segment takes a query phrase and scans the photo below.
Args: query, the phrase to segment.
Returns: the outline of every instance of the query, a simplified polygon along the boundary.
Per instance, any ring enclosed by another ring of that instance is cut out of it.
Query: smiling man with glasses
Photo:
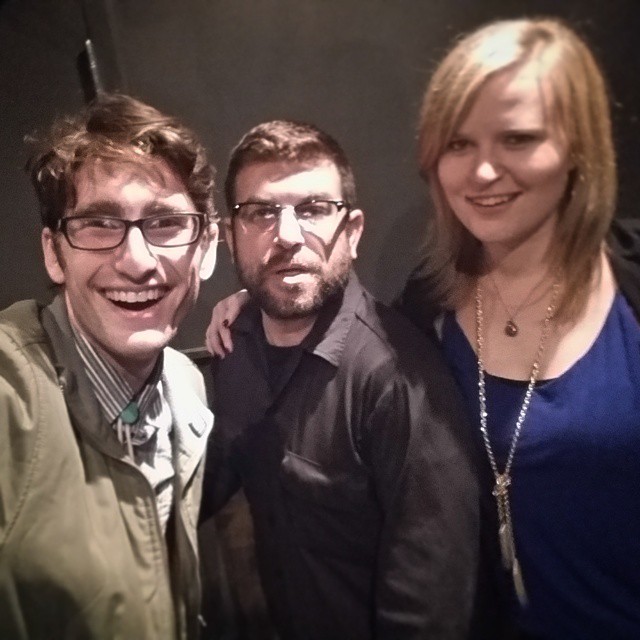
[[[46,269],[59,293],[48,307],[29,301],[19,302],[0,313],[0,637],[16,639],[81,638],[189,639],[198,637],[200,599],[195,529],[199,509],[205,441],[212,425],[201,375],[186,357],[166,346],[197,297],[200,280],[210,277],[215,261],[217,230],[213,201],[213,169],[195,136],[174,119],[130,97],[104,95],[77,117],[57,121],[31,160],[29,168],[43,220],[42,244]]]
[[[478,528],[477,490],[459,398],[436,346],[393,311],[378,303],[364,290],[352,268],[363,229],[364,214],[357,206],[353,174],[343,150],[333,138],[309,124],[274,120],[251,129],[233,150],[225,186],[228,215],[223,225],[239,278],[250,296],[231,328],[232,351],[213,361],[216,429],[211,439],[205,478],[202,518],[212,516],[242,486],[249,502],[254,523],[258,566],[273,621],[282,640],[456,639],[466,637],[476,576]]]

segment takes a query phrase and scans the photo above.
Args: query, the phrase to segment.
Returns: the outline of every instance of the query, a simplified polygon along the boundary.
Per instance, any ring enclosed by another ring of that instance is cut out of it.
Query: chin
[[[126,342],[128,352],[132,358],[139,359],[147,358],[158,355],[176,334],[176,330],[165,331],[157,330],[144,330],[131,335]]]
[[[476,240],[484,245],[501,244],[508,244],[512,242],[514,238],[514,234],[508,229],[506,229],[504,224],[498,225],[488,225],[484,224],[480,225],[472,225],[466,226],[467,230]]]

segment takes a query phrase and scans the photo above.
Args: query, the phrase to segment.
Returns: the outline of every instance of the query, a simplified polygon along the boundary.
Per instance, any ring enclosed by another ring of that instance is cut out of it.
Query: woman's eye
[[[523,146],[531,143],[537,140],[537,136],[531,133],[521,132],[523,133],[510,133],[505,135],[503,139],[505,143],[509,146]]]
[[[460,152],[468,148],[469,145],[469,141],[463,138],[454,138],[447,144],[446,150],[452,152]]]

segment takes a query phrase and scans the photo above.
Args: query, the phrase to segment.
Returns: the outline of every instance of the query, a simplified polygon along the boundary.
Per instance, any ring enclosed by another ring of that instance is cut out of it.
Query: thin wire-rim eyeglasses
[[[265,231],[274,229],[285,210],[291,209],[298,224],[303,228],[308,227],[312,229],[321,224],[344,208],[348,213],[351,209],[349,203],[344,200],[339,200],[316,198],[311,198],[296,204],[283,204],[254,200],[245,201],[235,204],[231,209],[233,217],[239,219],[245,224]],[[329,211],[323,211],[319,205],[332,205]],[[256,208],[252,216],[250,207]],[[249,211],[249,214],[243,215],[243,211]]]

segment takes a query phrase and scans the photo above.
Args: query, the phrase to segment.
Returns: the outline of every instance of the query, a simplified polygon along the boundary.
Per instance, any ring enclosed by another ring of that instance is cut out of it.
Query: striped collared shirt
[[[76,346],[85,367],[86,373],[106,420],[113,426],[130,456],[148,480],[155,491],[160,522],[164,532],[172,506],[174,467],[173,469],[171,434],[173,421],[170,408],[163,394],[161,375],[163,367],[163,353],[159,358],[150,377],[136,395],[128,382],[121,377],[113,366],[103,358],[80,331],[72,325]],[[121,413],[133,400],[138,405],[139,419],[132,425],[122,420]]]

